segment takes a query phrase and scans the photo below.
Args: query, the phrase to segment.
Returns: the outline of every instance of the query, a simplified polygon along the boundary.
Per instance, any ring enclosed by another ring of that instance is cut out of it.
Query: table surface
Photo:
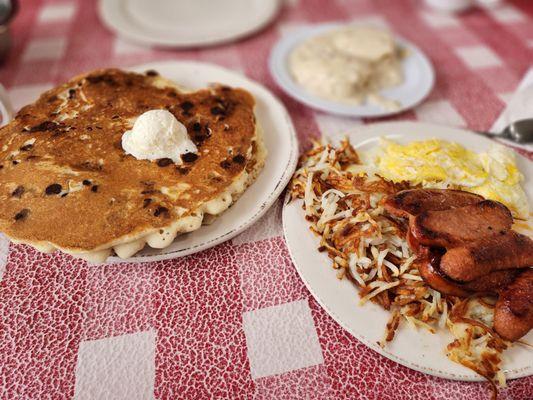
[[[3,237],[0,243],[0,399],[49,399],[244,398],[457,399],[486,399],[489,395],[488,384],[455,382],[418,373],[378,355],[349,335],[321,309],[305,288],[291,262],[281,231],[281,205],[279,201],[259,223],[229,242],[192,256],[163,262],[93,266],[65,255],[41,254],[25,246],[9,244]],[[386,120],[419,120],[478,129],[490,128],[533,61],[533,1],[510,1],[496,11],[479,9],[457,17],[431,13],[420,5],[423,1],[345,0],[289,0],[276,21],[262,32],[233,44],[200,50],[172,51],[143,48],[119,39],[99,22],[95,1],[51,1],[25,0],[12,27],[14,42],[7,62],[0,68],[0,78],[18,107],[33,99],[38,93],[77,74],[100,67],[138,65],[149,61],[191,59],[220,64],[245,74],[269,87],[286,105],[294,121],[302,146],[313,136],[338,133],[357,124],[376,120],[356,121],[315,112],[284,95],[274,83],[266,68],[270,49],[281,36],[305,24],[336,20],[358,20],[388,26],[420,47],[430,57],[436,68],[436,85],[428,100],[416,109]],[[510,381],[501,394],[502,399],[533,399],[533,377]]]

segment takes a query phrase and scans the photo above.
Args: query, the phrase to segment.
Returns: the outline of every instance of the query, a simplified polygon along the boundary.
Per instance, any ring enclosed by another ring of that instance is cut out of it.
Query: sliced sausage
[[[468,282],[498,270],[525,268],[533,265],[533,240],[526,236],[513,231],[509,231],[499,235],[482,238],[475,242],[463,246],[450,249],[442,257],[440,266],[442,271],[448,276],[454,280],[462,282]]]
[[[494,294],[505,288],[515,280],[523,271],[523,269],[508,269],[504,270],[499,270],[490,273],[470,282],[460,283],[456,283],[463,288],[475,292],[489,293]]]
[[[426,248],[420,252],[421,258],[417,263],[420,274],[426,283],[434,289],[444,294],[462,297],[466,297],[478,292],[490,294],[495,294],[513,282],[522,271],[520,270],[508,270],[496,271],[482,277],[474,281],[461,284],[452,280],[444,274],[440,267],[442,251],[438,250]]]
[[[502,338],[512,341],[516,341],[528,333],[533,327],[533,270],[529,269],[524,272],[506,289],[501,294],[495,306],[494,321],[494,329]]]
[[[416,261],[420,275],[429,286],[443,294],[462,297],[467,297],[472,294],[472,292],[462,288],[445,277],[445,275],[441,273],[439,266],[442,253],[437,251],[426,249],[427,256],[422,256],[422,259]]]
[[[385,209],[394,216],[407,218],[410,216],[415,216],[425,211],[436,210],[444,210],[461,207],[468,205],[474,204],[483,200],[483,197],[476,194],[458,190],[444,189],[413,189],[401,191],[394,195],[387,198],[384,204]]]
[[[502,234],[511,228],[513,221],[512,215],[507,207],[498,202],[490,200],[484,200],[475,204],[453,209],[438,211],[426,211],[410,219],[409,226],[414,237],[423,245],[449,248],[477,240],[483,237]]]

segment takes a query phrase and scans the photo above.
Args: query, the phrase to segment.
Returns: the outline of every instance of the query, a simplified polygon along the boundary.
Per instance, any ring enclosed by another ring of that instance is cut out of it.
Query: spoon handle
[[[477,133],[491,139],[502,138],[506,138],[508,137],[504,132],[498,133],[483,131],[474,131]]]

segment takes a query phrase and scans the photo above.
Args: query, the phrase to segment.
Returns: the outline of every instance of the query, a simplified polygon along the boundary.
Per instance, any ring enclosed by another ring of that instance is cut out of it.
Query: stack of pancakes
[[[120,257],[129,257],[144,247],[146,243],[155,248],[165,248],[180,233],[196,230],[204,222],[226,210],[254,180],[264,165],[266,153],[254,113],[254,99],[246,90],[217,86],[192,92],[183,91],[151,70],[143,75],[109,68],[83,75],[45,93],[34,103],[23,108],[10,124],[0,129],[0,219],[0,229],[15,242],[30,244],[41,251],[50,252],[57,249],[94,262],[104,261],[113,251]],[[153,109],[167,109],[186,127],[189,135],[198,148],[198,154],[187,154],[180,166],[165,158],[155,161],[139,160],[123,151],[121,144],[122,133],[131,129],[138,115]]]

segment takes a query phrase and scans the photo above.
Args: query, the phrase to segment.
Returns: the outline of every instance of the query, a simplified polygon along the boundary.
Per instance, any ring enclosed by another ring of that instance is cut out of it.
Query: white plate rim
[[[373,105],[365,104],[353,106],[320,98],[308,92],[293,80],[286,64],[287,56],[296,45],[307,39],[328,31],[345,26],[361,25],[366,26],[368,25],[355,21],[347,24],[330,22],[321,24],[305,26],[279,40],[272,49],[269,59],[269,68],[271,74],[278,85],[283,91],[296,100],[314,109],[338,115],[352,117],[384,117],[402,113],[419,105],[431,92],[435,83],[435,71],[430,60],[422,50],[411,42],[395,34],[394,38],[397,43],[408,49],[411,57],[417,57],[423,72],[420,76],[426,80],[424,88],[413,101],[403,105],[399,110],[389,111]]]
[[[323,299],[322,294],[308,279],[308,272],[303,264],[298,261],[295,249],[297,248],[290,237],[288,225],[289,192],[285,197],[282,213],[282,222],[284,238],[292,261],[300,277],[311,294],[325,311],[344,329],[351,335],[368,347],[383,356],[402,365],[422,373],[450,380],[473,382],[486,382],[485,378],[463,367],[466,373],[460,374],[451,373],[438,368],[430,368],[404,359],[378,345],[375,340],[369,338],[356,331],[350,323],[342,318],[338,314],[328,302]],[[370,131],[376,129],[382,129],[383,133],[375,134],[375,138],[361,141],[354,144],[355,149],[361,146],[367,142],[375,140],[382,135],[393,138],[397,135],[384,132],[392,132],[399,127],[403,129],[415,126],[419,128],[423,127],[429,131],[436,128],[449,130],[464,134],[476,136],[481,142],[490,143],[497,143],[489,139],[483,137],[465,129],[450,127],[445,127],[433,124],[408,121],[400,122],[385,122],[355,127],[353,130],[348,131],[345,135],[355,135],[360,134],[365,130]],[[524,368],[507,370],[504,366],[505,375],[508,380],[521,378],[533,375],[533,362]],[[515,151],[518,163],[530,163],[530,161]],[[533,175],[526,176],[526,180],[533,180]],[[306,224],[302,215],[301,221]],[[327,267],[334,271],[328,263]],[[333,273],[331,279],[336,279]],[[353,288],[355,294],[357,289]],[[403,136],[408,134],[399,134]],[[292,204],[301,204],[301,202]],[[305,225],[306,230],[309,231]]]
[[[296,168],[299,154],[297,135],[291,119],[284,105],[264,86],[238,73],[214,64],[192,61],[158,61],[126,68],[133,71],[140,72],[152,69],[157,70],[174,67],[194,69],[195,68],[208,68],[215,72],[220,71],[242,82],[241,87],[255,92],[258,91],[269,99],[268,108],[275,106],[284,118],[283,124],[285,125],[289,147],[284,169],[280,177],[275,177],[274,189],[267,198],[257,201],[252,214],[248,216],[246,220],[236,226],[232,227],[216,237],[207,241],[203,241],[185,248],[167,252],[165,248],[159,250],[162,254],[148,255],[138,254],[126,259],[121,259],[117,257],[112,257],[107,261],[113,263],[136,262],[150,262],[177,258],[189,255],[208,249],[231,239],[258,221],[276,201],[290,180]],[[189,233],[200,236],[202,231],[202,227],[196,231]],[[220,82],[215,77],[212,82]],[[224,218],[224,212],[219,218]],[[155,252],[159,249],[150,249]],[[238,204],[239,198],[235,204]]]
[[[229,31],[224,35],[211,36],[207,35],[194,39],[186,40],[177,36],[171,39],[163,37],[156,37],[149,34],[144,34],[132,26],[124,15],[120,12],[120,8],[124,6],[124,2],[129,0],[99,0],[98,5],[98,11],[101,20],[108,29],[127,39],[139,44],[164,48],[181,48],[204,47],[212,46],[234,41],[252,34],[259,31],[272,22],[281,9],[281,0],[273,0],[266,5],[271,5],[262,17],[258,18],[255,25],[249,24],[233,31]]]

